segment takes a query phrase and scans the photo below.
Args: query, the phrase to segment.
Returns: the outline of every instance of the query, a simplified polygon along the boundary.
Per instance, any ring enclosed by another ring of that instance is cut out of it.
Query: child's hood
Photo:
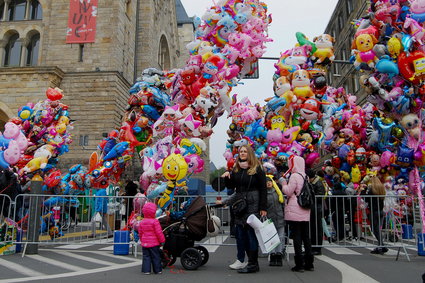
[[[153,203],[149,202],[145,204],[142,209],[144,217],[147,218],[155,218],[156,210],[156,205]]]

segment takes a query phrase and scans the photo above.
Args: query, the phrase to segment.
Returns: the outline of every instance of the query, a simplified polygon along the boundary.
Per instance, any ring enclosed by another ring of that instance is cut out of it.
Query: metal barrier
[[[6,255],[15,252],[15,247],[13,243],[17,238],[13,227],[13,222],[11,219],[11,210],[13,203],[10,197],[4,194],[0,194],[0,255]]]
[[[4,219],[5,218],[10,218],[11,214],[11,209],[13,204],[11,199],[8,195],[4,194],[0,194],[0,220]]]
[[[52,195],[24,194],[16,196],[12,219],[16,222],[14,229],[21,234],[20,240],[16,240],[15,244],[41,244],[45,245],[62,244],[84,245],[88,243],[93,244],[110,245],[114,231],[127,229],[132,231],[133,225],[137,223],[137,213],[133,212],[136,200],[140,202],[146,201],[141,198],[126,196],[116,196],[64,195],[60,196]],[[185,201],[194,196],[176,196],[171,210],[179,213]],[[230,220],[228,208],[216,208],[212,211],[227,225]],[[218,237],[205,239],[205,245],[222,245],[227,237],[226,232],[222,232]],[[40,217],[41,223],[40,228],[30,231],[29,224],[34,217]],[[34,206],[40,207],[41,214],[33,217],[30,208]],[[211,203],[216,197],[204,197]],[[131,239],[133,243],[137,243],[137,235]],[[127,243],[114,243],[118,245]],[[225,225],[223,230],[227,230]]]
[[[329,195],[327,196],[316,196],[315,201],[315,207],[311,210],[310,231],[310,236],[313,247],[328,247],[363,248],[377,247],[382,248],[398,248],[397,259],[402,248],[405,255],[410,260],[405,247],[417,247],[415,239],[417,233],[422,230],[422,226],[419,213],[419,206],[418,199],[406,196],[386,195],[382,196],[368,195]]]
[[[417,199],[400,196],[327,195],[329,196],[316,196],[314,208],[311,210],[310,235],[313,247],[324,247],[367,248],[382,247],[402,249],[407,256],[406,247],[417,247],[415,239],[417,233],[421,228],[421,223]],[[17,244],[68,244],[83,245],[88,243],[93,244],[111,244],[111,237],[114,230],[131,229],[137,221],[136,216],[132,211],[145,200],[136,197],[122,196],[59,196],[30,194],[17,196],[14,203],[13,215],[9,214],[16,223],[15,229],[22,232],[21,240],[16,240]],[[213,212],[222,220],[222,231],[218,236],[204,239],[201,245],[235,245],[230,241],[226,241],[230,236],[231,215],[228,208],[212,208]],[[41,222],[40,229],[32,231],[39,234],[36,241],[28,241],[36,238],[28,234],[29,208],[34,205],[41,205]],[[179,212],[187,200],[194,196],[183,196],[177,195],[173,204],[172,211]],[[207,202],[211,204],[215,202],[217,196],[204,196]],[[95,206],[103,206],[103,212],[99,213]],[[135,245],[137,237],[132,239]]]

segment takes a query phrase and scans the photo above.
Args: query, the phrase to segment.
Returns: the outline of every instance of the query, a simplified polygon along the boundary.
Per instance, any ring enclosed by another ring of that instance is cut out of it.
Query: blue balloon
[[[0,147],[7,148],[9,144],[11,139],[8,139],[4,137],[4,136],[0,134]]]
[[[399,69],[397,64],[393,61],[391,59],[388,55],[382,55],[380,59],[376,64],[375,67],[377,71],[383,73],[388,74],[390,78],[391,78],[399,74]]]
[[[425,13],[417,14],[413,13],[409,16],[413,19],[420,23],[423,23],[425,20]]]
[[[404,49],[407,53],[409,51],[413,43],[413,39],[410,35],[403,33],[402,32],[403,37],[402,35],[402,39],[401,41]]]
[[[344,160],[345,160],[351,148],[346,144],[344,144],[340,146],[338,150],[338,157],[339,157]]]
[[[5,169],[9,168],[9,163],[5,161],[4,156],[4,151],[0,151],[0,168]]]

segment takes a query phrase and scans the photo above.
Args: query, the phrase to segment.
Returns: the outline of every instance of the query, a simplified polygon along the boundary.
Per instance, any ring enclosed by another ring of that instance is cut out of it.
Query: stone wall
[[[37,67],[0,68],[0,131],[3,123],[16,114],[19,107],[29,102],[37,102],[45,99],[45,92],[48,87],[58,87],[64,90],[63,103],[69,105],[70,118],[75,120],[73,134],[74,143],[70,146],[70,151],[60,158],[60,168],[66,168],[77,163],[88,164],[88,158],[106,133],[120,126],[127,103],[128,90],[134,80],[147,67],[158,67],[158,53],[160,38],[164,35],[168,44],[171,68],[180,67],[187,59],[188,55],[184,48],[186,43],[179,43],[179,39],[174,0],[99,0],[96,27],[96,42],[84,44],[83,61],[79,61],[80,44],[66,44],[66,32],[69,8],[69,0],[40,0],[43,12],[43,20],[0,22],[0,41],[10,30],[17,30],[23,39],[32,29],[40,32],[40,53]],[[131,164],[132,169],[125,173],[133,178],[140,174],[140,160],[136,155]],[[89,135],[89,142],[87,146],[79,146],[79,136]],[[187,42],[190,33],[185,27],[182,38]],[[137,20],[137,8],[139,12]]]
[[[170,56],[171,69],[177,67],[178,62],[177,51],[180,51],[180,47],[178,41],[178,36],[175,9],[175,0],[142,0],[140,4],[139,25],[140,27],[137,34],[139,45],[137,52],[137,74],[140,75],[143,70],[150,67],[159,68],[158,59],[158,53],[161,35],[164,35],[167,40]]]
[[[88,43],[84,44],[84,50],[83,61],[79,63],[79,56],[80,48],[79,44],[66,44],[66,30],[68,18],[69,4],[69,0],[57,0],[48,2],[47,7],[43,7],[43,22],[44,36],[42,37],[41,54],[41,64],[49,66],[57,66],[66,72],[81,72],[94,71],[98,69],[101,71],[117,71],[122,73],[126,80],[132,83],[134,75],[135,22],[136,0],[129,3],[135,7],[131,10],[132,15],[127,15],[124,1],[108,0],[98,1],[98,13],[96,21],[96,39],[95,43]]]
[[[91,153],[96,150],[98,143],[102,140],[104,132],[106,134],[112,130],[120,127],[127,102],[127,91],[130,85],[118,72],[88,72],[86,73],[67,73],[64,78],[61,87],[66,95],[63,102],[68,105],[71,119],[75,120],[73,133],[74,141],[70,147],[70,152],[66,154],[66,163],[74,164],[79,163],[88,164],[88,159]],[[88,135],[88,146],[79,146],[79,137]]]
[[[180,55],[178,58],[178,62],[177,64],[179,68],[184,67],[189,57],[189,52],[186,48],[186,45],[194,40],[194,31],[193,24],[184,24],[178,27],[179,43],[179,51]]]

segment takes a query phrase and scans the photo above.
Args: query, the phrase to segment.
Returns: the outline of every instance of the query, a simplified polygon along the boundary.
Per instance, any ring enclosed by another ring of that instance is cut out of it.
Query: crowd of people
[[[225,201],[218,200],[216,204],[229,206],[233,218],[231,222],[231,232],[236,239],[237,247],[236,261],[228,266],[240,273],[250,273],[259,271],[258,260],[258,242],[253,228],[247,224],[248,215],[255,214],[259,219],[266,217],[272,219],[282,243],[269,253],[269,266],[282,266],[282,258],[286,257],[286,247],[290,237],[293,241],[295,266],[291,270],[297,272],[314,271],[314,255],[321,255],[321,247],[325,238],[331,243],[345,240],[360,240],[360,227],[366,222],[376,239],[377,247],[370,252],[374,254],[385,254],[388,250],[383,243],[382,228],[384,218],[384,200],[386,192],[384,186],[377,176],[371,176],[366,178],[359,188],[352,193],[338,174],[328,183],[322,170],[316,172],[311,169],[305,169],[305,162],[303,158],[298,156],[291,156],[282,166],[283,170],[274,175],[266,175],[265,170],[250,146],[244,145],[239,148],[237,158],[232,170],[225,172],[221,177],[225,179],[226,187],[233,192]],[[309,182],[315,196],[314,206],[309,209],[301,207],[297,199],[301,192],[304,182]],[[239,210],[235,204],[241,199],[246,199],[247,209],[241,214],[234,210]],[[334,232],[328,231],[330,226]],[[363,211],[368,212],[364,216]]]

